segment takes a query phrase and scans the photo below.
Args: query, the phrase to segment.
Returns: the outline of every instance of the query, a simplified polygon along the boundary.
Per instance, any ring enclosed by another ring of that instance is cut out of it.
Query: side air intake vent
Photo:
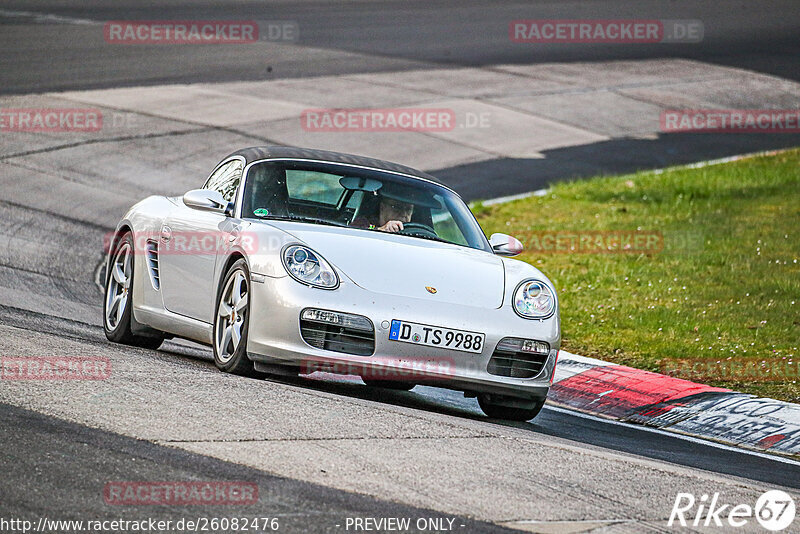
[[[146,259],[152,285],[156,290],[160,290],[159,264],[158,251],[158,243],[154,241],[148,241],[146,245]]]

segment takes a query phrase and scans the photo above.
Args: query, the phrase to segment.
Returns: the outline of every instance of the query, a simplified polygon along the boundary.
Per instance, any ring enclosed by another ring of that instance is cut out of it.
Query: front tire
[[[502,419],[514,421],[528,421],[536,417],[542,409],[545,403],[545,398],[531,400],[527,401],[491,394],[481,394],[477,396],[479,404],[483,412],[489,417],[495,419]]]
[[[215,364],[222,371],[233,374],[252,377],[260,377],[263,375],[255,371],[253,362],[247,357],[246,351],[250,316],[249,312],[250,308],[250,274],[247,264],[244,259],[239,259],[230,268],[223,279],[220,288],[215,309],[213,349]]]
[[[162,343],[165,337],[157,335],[150,337],[134,335],[131,329],[133,298],[133,280],[135,253],[133,238],[131,232],[127,232],[116,242],[106,277],[103,313],[105,335],[110,341],[149,349],[157,349]]]

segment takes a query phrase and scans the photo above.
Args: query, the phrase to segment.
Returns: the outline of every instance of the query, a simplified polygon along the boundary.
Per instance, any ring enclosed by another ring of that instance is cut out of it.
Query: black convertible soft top
[[[324,162],[348,164],[355,165],[404,174],[425,179],[444,185],[440,180],[424,172],[402,165],[373,158],[337,152],[288,146],[261,146],[241,149],[227,156],[241,156],[245,158],[246,163],[271,158],[303,159]]]

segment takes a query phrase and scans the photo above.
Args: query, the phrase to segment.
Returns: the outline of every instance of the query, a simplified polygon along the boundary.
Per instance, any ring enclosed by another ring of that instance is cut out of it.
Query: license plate
[[[389,340],[427,346],[444,348],[448,349],[474,353],[480,353],[483,349],[485,334],[439,327],[398,320],[392,320],[389,336]]]

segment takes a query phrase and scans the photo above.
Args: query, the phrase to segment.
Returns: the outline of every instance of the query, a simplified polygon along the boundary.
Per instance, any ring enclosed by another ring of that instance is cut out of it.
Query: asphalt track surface
[[[754,70],[800,80],[797,64],[800,47],[797,36],[800,19],[800,4],[791,0],[763,1],[732,0],[721,5],[716,1],[675,2],[610,0],[516,2],[393,0],[355,2],[195,1],[143,2],[95,0],[80,3],[52,0],[12,0],[1,3],[0,20],[3,26],[0,78],[0,92],[9,93],[206,81],[256,80],[453,66],[478,66],[507,63],[528,64],[534,63],[680,57]],[[259,47],[213,46],[167,47],[139,46],[109,47],[90,25],[70,21],[101,23],[112,20],[221,20],[295,21],[301,33],[296,44],[266,43]],[[512,43],[508,36],[509,21],[522,19],[694,19],[703,21],[705,33],[701,44],[601,45],[540,45],[533,47]],[[56,15],[64,19],[43,19],[25,13]]]
[[[155,517],[160,521],[196,520],[200,517],[234,517],[256,519],[259,525],[270,524],[265,519],[277,519],[280,531],[303,532],[331,532],[346,524],[347,517],[410,517],[414,523],[421,518],[444,518],[443,514],[275,476],[234,464],[67,422],[8,405],[0,405],[0,425],[6,429],[15,429],[13,435],[4,432],[0,437],[4,452],[0,456],[6,469],[0,485],[3,508],[2,516],[38,522],[39,518],[87,520],[96,517],[101,509],[114,519],[140,521]],[[158,505],[153,507],[109,505],[103,501],[103,488],[108,481],[125,481],[133,478],[140,480],[246,481],[258,485],[259,498],[257,504],[243,506],[241,513],[231,513],[229,505],[205,506],[199,514],[196,506]],[[453,516],[453,524],[466,531],[497,532],[514,532],[496,525]]]
[[[500,528],[462,515],[404,505],[302,481],[203,456],[174,448],[180,438],[169,443],[156,439],[138,439],[65,420],[76,419],[77,404],[97,401],[85,397],[97,397],[102,402],[113,402],[116,396],[93,386],[70,393],[75,399],[59,419],[39,413],[58,412],[59,399],[50,397],[44,406],[33,400],[43,393],[28,389],[32,398],[21,402],[32,410],[0,403],[0,458],[5,467],[0,489],[4,516],[37,521],[39,517],[85,520],[91,518],[141,520],[152,516],[165,521],[196,517],[278,517],[283,531],[340,531],[347,517],[446,517],[464,525],[464,532],[491,532]],[[452,392],[420,387],[409,393],[376,390],[346,378],[259,380],[236,378],[237,386],[262,387],[265,393],[276,387],[295,387],[322,400],[329,396],[370,405],[368,416],[375,422],[401,408],[417,417],[438,419],[440,423],[479,432],[478,436],[499,432],[507,439],[538,439],[538,453],[548,457],[548,449],[575,448],[579,456],[599,454],[602,460],[612,465],[628,459],[625,469],[659,468],[661,477],[684,476],[710,491],[752,486],[800,489],[800,468],[796,463],[778,462],[775,458],[623,424],[617,424],[548,407],[530,424],[486,420],[474,401]],[[259,503],[234,512],[219,506],[114,506],[103,503],[101,490],[108,481],[245,481],[259,485]],[[41,351],[53,351],[51,343],[59,344],[59,350],[74,353],[66,344],[82,348],[85,354],[109,354],[101,328],[82,322],[2,307],[0,313],[3,334],[13,348],[34,345]],[[182,387],[171,377],[183,375],[192,383],[191,371],[201,371],[224,394],[231,392],[228,377],[217,372],[209,353],[193,346],[167,342],[158,352],[114,346],[114,350],[141,373],[162,377],[150,380],[167,388]],[[145,385],[137,392],[131,391],[129,375],[111,389],[123,388],[128,395],[151,394],[155,421],[169,417],[161,412],[179,408],[160,401],[160,395]],[[564,495],[590,499],[605,498],[565,484]],[[236,430],[221,441],[245,443],[251,440],[238,435],[242,425],[232,425]],[[660,531],[664,522],[642,522],[633,529]],[[271,411],[287,409],[278,404],[258,411],[268,425]],[[325,472],[329,459],[322,457],[312,463],[316,470]],[[35,339],[13,338],[16,330],[36,332]],[[600,483],[604,486],[615,484],[613,468]],[[591,469],[577,478],[588,481],[599,474]],[[122,417],[136,419],[144,417],[133,410],[121,413]],[[438,484],[448,484],[446,467]],[[214,438],[200,438],[199,443],[213,444]],[[139,423],[120,421],[121,429]],[[362,466],[355,465],[351,476],[357,476]],[[297,435],[307,432],[299,421]],[[204,386],[204,393],[214,396],[214,390]],[[209,435],[218,423],[208,422]],[[626,493],[625,487],[606,491]],[[631,521],[635,514],[617,519]],[[661,515],[670,508],[663,502]],[[544,476],[540,484],[553,483]],[[514,494],[500,497],[513,501]]]
[[[692,467],[793,488],[800,489],[799,467],[791,464],[778,464],[768,455],[745,454],[733,447],[710,444],[698,440],[688,441],[682,437],[633,425],[605,421],[598,418],[551,407],[547,408],[530,423],[494,422],[501,425],[529,430],[537,433]],[[457,417],[480,420],[485,419],[474,400],[466,399],[459,393],[419,386],[412,393],[388,391],[363,386],[360,382],[329,375],[318,380],[306,377],[274,379],[306,388],[428,411],[445,413]],[[106,343],[101,329],[91,325],[0,307],[0,322],[21,328],[32,327],[38,331],[81,339],[88,343],[101,345]],[[209,354],[194,352],[189,353],[208,367],[214,366]],[[179,357],[188,355],[169,342],[164,350]],[[16,418],[21,414],[5,406]],[[33,421],[45,421],[28,415]]]
[[[85,182],[69,178],[83,152],[44,162],[5,162],[0,193],[0,334],[4,338],[3,356],[100,354],[110,357],[119,371],[108,384],[2,384],[0,391],[0,517],[76,519],[157,516],[162,519],[199,515],[234,515],[228,510],[106,507],[100,489],[111,480],[245,480],[258,482],[262,497],[249,516],[280,515],[284,531],[339,531],[342,518],[356,516],[454,516],[468,532],[501,529],[497,524],[526,528],[523,520],[560,521],[575,528],[582,521],[607,521],[608,532],[668,531],[666,522],[676,491],[721,491],[744,502],[773,487],[800,489],[799,464],[547,408],[531,423],[512,424],[485,419],[475,401],[451,392],[419,387],[408,394],[375,390],[346,379],[246,380],[217,373],[207,350],[173,341],[154,352],[107,344],[99,325],[100,294],[92,279],[101,256],[98,243],[120,214],[120,207],[160,187],[161,176],[143,176],[135,189],[91,175]],[[679,56],[752,69],[792,79],[798,79],[797,2],[735,2],[721,12],[711,1],[666,8],[659,2],[640,2],[636,12],[623,2],[574,2],[566,15],[562,3],[515,4],[475,2],[283,3],[161,2],[158,7],[139,8],[137,3],[3,2],[0,14],[0,92],[20,94],[53,90],[204,81],[251,80],[464,65]],[[81,33],[85,28],[72,19],[100,21],[113,19],[252,18],[256,10],[261,20],[297,20],[303,33],[301,45],[270,45],[267,50],[241,52],[217,48],[158,49],[159,62],[146,47],[112,51]],[[536,53],[508,45],[503,28],[514,18],[622,18],[706,19],[707,39],[699,49],[663,44],[645,50],[633,47],[547,48]],[[49,165],[47,172],[83,189],[81,199],[46,187],[17,194],[16,181]],[[208,167],[174,157],[165,145],[161,159],[197,172]],[[32,12],[57,14],[68,21],[42,23]],[[180,184],[187,189],[198,180],[184,174]],[[109,186],[117,197],[109,207]],[[216,158],[197,151],[199,160]]]

